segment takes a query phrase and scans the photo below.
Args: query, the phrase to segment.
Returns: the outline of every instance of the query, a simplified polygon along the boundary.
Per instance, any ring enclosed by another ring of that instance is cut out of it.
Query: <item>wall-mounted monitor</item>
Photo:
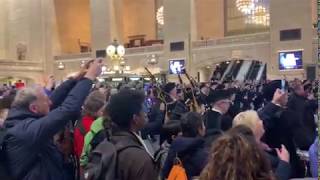
[[[292,50],[288,51],[279,51],[279,70],[290,70],[303,69],[303,50]]]
[[[183,59],[171,59],[173,60],[169,60],[169,74],[185,74],[185,60]]]

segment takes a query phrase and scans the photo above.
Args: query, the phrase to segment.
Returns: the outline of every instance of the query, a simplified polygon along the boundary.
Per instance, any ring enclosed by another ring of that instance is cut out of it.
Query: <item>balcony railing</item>
[[[266,42],[270,41],[270,36],[269,32],[264,32],[266,33],[260,33],[245,35],[231,36],[220,39],[205,40],[195,41],[192,44],[193,48],[203,48],[212,46],[216,46],[230,44],[252,43],[261,42]]]
[[[163,44],[156,44],[158,45],[147,46],[137,47],[131,48],[127,48],[126,50],[126,54],[130,55],[133,54],[147,53],[156,52],[163,51],[164,47]]]
[[[35,61],[19,60],[12,60],[4,59],[0,59],[0,65],[17,66],[42,66],[42,63],[39,61]]]
[[[14,60],[4,59],[0,59],[0,69],[10,70],[17,71],[42,71],[43,69],[43,63],[39,61],[35,61],[21,60]]]
[[[84,59],[91,58],[91,54],[92,55],[89,51],[88,53],[82,53],[66,54],[54,56],[54,60],[62,60],[77,59]]]

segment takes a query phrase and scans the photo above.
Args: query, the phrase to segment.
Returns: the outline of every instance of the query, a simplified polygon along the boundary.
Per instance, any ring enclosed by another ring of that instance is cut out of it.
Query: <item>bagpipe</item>
[[[147,67],[145,67],[145,69],[147,73],[151,80],[152,86],[153,87],[156,89],[157,99],[159,99],[159,100],[164,107],[162,109],[160,105],[160,110],[163,110],[165,113],[164,117],[164,121],[167,122],[169,120],[168,109],[168,105],[172,102],[168,102],[167,99],[170,95],[164,91],[159,83],[157,82],[155,77]]]
[[[158,99],[162,102],[166,104],[167,104],[166,100],[166,96],[170,95],[168,94],[164,91],[162,89],[160,84],[158,83],[157,82],[155,77],[147,67],[145,67],[145,69],[147,73],[151,80],[152,86],[152,87],[156,88],[157,96]]]
[[[182,87],[182,91],[186,100],[185,103],[190,109],[190,111],[195,112],[201,113],[202,111],[201,107],[198,102],[196,96],[200,94],[199,92],[199,88],[197,85],[197,84],[194,79],[190,77],[188,73],[185,70],[185,74],[187,78],[188,79],[191,86],[190,88],[186,88],[181,77],[181,75],[182,74],[178,73],[179,84],[180,83]]]

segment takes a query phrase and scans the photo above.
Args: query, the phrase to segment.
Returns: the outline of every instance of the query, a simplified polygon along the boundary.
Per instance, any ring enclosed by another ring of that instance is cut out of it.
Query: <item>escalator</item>
[[[256,80],[257,76],[262,65],[262,63],[258,62],[257,61],[254,65],[250,74],[248,77],[248,80]]]
[[[254,68],[256,65],[257,61],[252,61],[252,63],[245,77],[245,80],[248,80],[252,73]]]
[[[222,77],[226,70],[227,70],[229,63],[223,62],[219,64],[219,67],[218,65],[213,73],[213,77],[212,78],[216,80],[221,80]]]
[[[236,80],[240,81],[244,81],[246,76],[248,73],[251,66],[253,62],[254,61],[244,61],[241,67],[240,68],[239,72],[237,73]]]
[[[236,79],[238,73],[240,69],[243,64],[244,61],[242,60],[238,61],[237,61],[234,67],[231,72],[231,75],[232,79]]]
[[[234,65],[235,65],[235,62],[234,61],[230,61],[232,62],[228,63],[228,67],[227,68],[223,74],[222,79],[221,77],[222,82],[223,80],[229,78],[229,73],[233,71],[230,70],[232,70]]]
[[[258,81],[265,80],[266,80],[267,74],[267,65],[264,63],[261,67],[261,68],[256,80]]]

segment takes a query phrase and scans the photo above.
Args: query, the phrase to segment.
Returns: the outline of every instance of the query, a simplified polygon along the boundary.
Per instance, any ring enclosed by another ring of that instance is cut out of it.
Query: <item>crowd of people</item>
[[[47,180],[153,180],[172,179],[229,180],[287,180],[293,178],[318,177],[318,133],[317,129],[318,99],[318,81],[303,81],[296,79],[292,81],[278,80],[260,82],[248,81],[243,82],[231,81],[221,82],[214,79],[209,82],[198,83],[194,81],[177,83],[169,82],[161,85],[155,81],[145,85],[140,83],[132,84],[121,84],[115,89],[107,85],[96,83],[96,78],[101,74],[102,60],[92,60],[82,67],[78,74],[57,86],[52,75],[45,86],[35,85],[24,87],[18,90],[5,87],[0,88],[0,146],[0,179]]]

